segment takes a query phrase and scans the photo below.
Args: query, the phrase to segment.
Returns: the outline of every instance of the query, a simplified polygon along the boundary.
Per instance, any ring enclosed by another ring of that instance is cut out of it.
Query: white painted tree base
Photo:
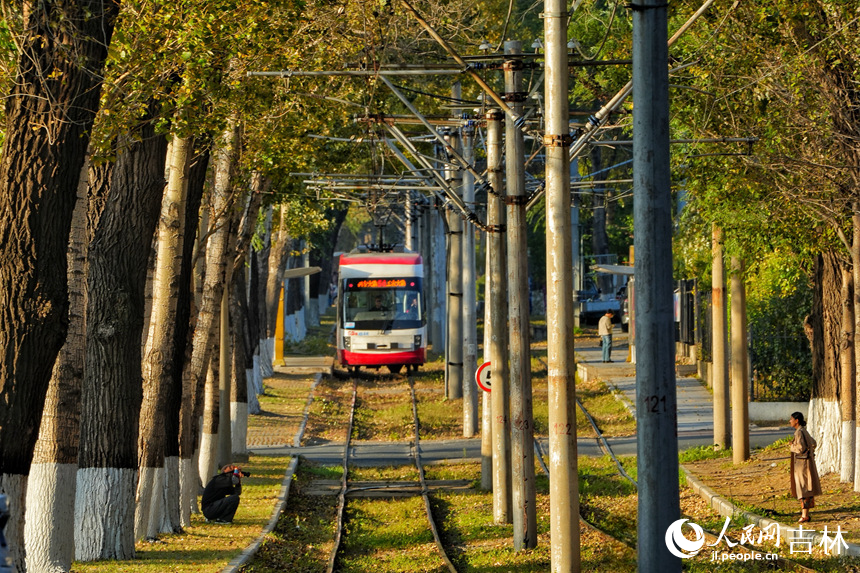
[[[24,555],[22,549],[24,545],[24,527],[25,505],[27,485],[27,476],[16,474],[0,474],[0,494],[7,495],[7,509],[10,516],[5,528],[4,533],[8,548],[8,556],[13,564],[12,573],[24,572]]]
[[[159,531],[162,533],[179,533],[182,529],[180,514],[180,487],[179,456],[169,456],[165,458],[164,471],[163,505],[164,509],[162,522]]]
[[[310,297],[307,301],[306,316],[306,325],[308,328],[313,327],[318,327],[320,324],[319,303],[317,297]]]
[[[81,561],[90,561],[102,559],[127,560],[134,558],[134,540],[135,494],[137,479],[137,471],[132,469],[108,468],[84,468],[77,471],[77,493],[75,503],[75,559]]]
[[[260,370],[262,378],[268,378],[274,375],[273,365],[273,360],[275,341],[274,337],[266,339],[260,339]]]
[[[202,494],[205,485],[200,478],[199,471],[200,451],[199,444],[194,453],[191,466],[196,484],[194,494],[191,498],[191,512],[194,514],[199,514],[200,510],[198,504],[198,495]]]
[[[307,332],[307,328],[305,320],[305,309],[300,309],[300,310],[286,317],[284,322],[285,324],[285,339],[288,339],[293,342],[301,342],[306,336]]]
[[[252,374],[250,378],[254,391],[255,396],[264,393],[261,357],[258,347],[258,353],[253,356],[253,361]],[[264,341],[260,341],[261,345]]]
[[[842,426],[840,406],[838,400],[826,400],[819,398],[812,398],[810,402],[807,429],[817,443],[815,458],[817,469],[821,476],[831,472],[840,472],[840,467],[841,440]]]
[[[163,518],[164,506],[164,467],[142,467],[140,471],[140,478],[138,486],[134,533],[136,540],[145,539],[156,539],[160,530]]]
[[[257,394],[257,389],[254,380],[257,369],[255,368],[250,370],[246,370],[247,402],[248,414],[259,414],[261,410],[259,400]]]
[[[248,424],[249,404],[242,402],[230,402],[230,408],[232,452],[234,454],[247,455],[247,434]]]
[[[198,465],[198,469],[200,480],[204,487],[217,472],[217,452],[218,434],[213,434],[202,432],[200,440],[200,449]]]
[[[860,492],[860,448],[855,448],[854,457],[855,460],[854,465],[854,491]],[[860,444],[860,426],[856,426],[854,430],[855,438],[855,446]]]
[[[181,527],[185,528],[191,526],[191,515],[196,509],[196,498],[198,487],[199,477],[194,458],[187,458],[179,460],[179,522]]]
[[[64,573],[70,570],[74,558],[75,512],[75,495],[77,464],[40,463],[31,465],[28,481],[24,531],[26,562],[26,569],[31,572],[50,573]]]
[[[854,477],[855,449],[855,430],[856,424],[854,420],[842,421],[841,460],[840,482],[845,483],[853,481]]]

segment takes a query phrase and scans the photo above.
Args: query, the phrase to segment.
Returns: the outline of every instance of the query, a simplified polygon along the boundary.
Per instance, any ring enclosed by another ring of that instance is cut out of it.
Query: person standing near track
[[[815,441],[807,431],[804,416],[801,412],[793,412],[790,417],[789,423],[795,430],[794,437],[789,447],[791,454],[790,470],[791,478],[790,491],[793,497],[797,498],[801,504],[801,516],[798,522],[803,523],[810,521],[809,510],[815,506],[814,496],[823,494],[814,458],[814,453],[817,445]]]
[[[613,326],[612,321],[614,314],[611,309],[606,311],[605,315],[598,321],[598,334],[601,338],[602,342],[602,362],[607,363],[612,362],[611,358],[612,336],[612,330]]]

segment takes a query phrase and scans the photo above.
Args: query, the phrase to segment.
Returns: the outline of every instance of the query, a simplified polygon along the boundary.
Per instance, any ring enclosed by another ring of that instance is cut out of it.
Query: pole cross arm
[[[461,156],[444,138],[423,116],[407,98],[385,77],[381,77],[381,79],[389,88],[440,142],[445,148],[448,154],[457,162],[459,166],[467,170],[475,179],[477,188],[486,190],[492,193],[494,192],[488,182],[483,175],[478,173],[472,165]]]
[[[431,191],[436,197],[443,201],[443,205],[453,204],[463,218],[471,223],[481,230],[487,232],[491,232],[490,228],[484,223],[476,215],[451,188],[447,181],[435,170],[423,156],[419,154],[405,136],[395,126],[387,125],[385,126],[394,136],[423,166],[429,170],[432,176],[440,185],[445,194],[440,194],[433,185],[427,185],[427,189]],[[417,174],[421,173],[390,140],[386,139],[387,144],[391,150],[406,168]]]
[[[400,0],[406,8],[416,19],[442,48],[462,67],[464,72],[470,75],[479,85],[514,122],[514,124],[518,129],[525,130],[525,118],[514,111],[481,77],[450,45],[447,41],[438,34],[435,30],[420,14],[411,4],[408,0]]]

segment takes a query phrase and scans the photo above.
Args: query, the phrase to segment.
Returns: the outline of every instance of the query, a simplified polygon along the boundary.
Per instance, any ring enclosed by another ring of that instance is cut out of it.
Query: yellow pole
[[[276,322],[275,345],[273,361],[273,364],[285,367],[284,352],[284,290],[282,286],[280,289],[277,315]]]

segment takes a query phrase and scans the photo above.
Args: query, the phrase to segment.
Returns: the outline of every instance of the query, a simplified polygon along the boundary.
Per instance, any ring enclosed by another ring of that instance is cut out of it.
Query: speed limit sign
[[[490,364],[492,364],[488,361],[481,365],[478,369],[476,373],[476,381],[479,387],[483,390],[487,392],[491,392],[491,383],[490,379],[491,373]]]

